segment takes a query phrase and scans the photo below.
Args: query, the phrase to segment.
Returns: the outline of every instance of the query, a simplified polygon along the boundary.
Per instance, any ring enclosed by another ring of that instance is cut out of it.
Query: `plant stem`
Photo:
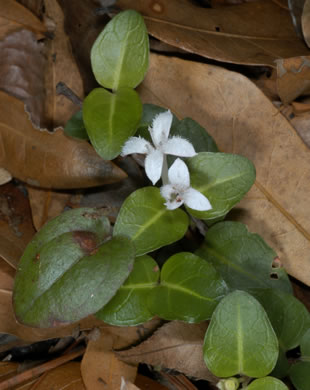
[[[163,160],[163,164],[161,177],[162,179],[162,184],[165,185],[169,183],[168,176],[168,170],[167,157],[168,156],[164,155]]]

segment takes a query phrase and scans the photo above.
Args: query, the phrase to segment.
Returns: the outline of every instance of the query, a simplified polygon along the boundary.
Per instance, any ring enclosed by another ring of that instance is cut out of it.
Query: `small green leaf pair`
[[[156,262],[150,257],[146,255],[137,258],[132,273],[111,301],[101,310],[97,313],[97,317],[104,321],[113,325],[136,325],[148,321],[155,315],[167,320],[180,320],[192,323],[199,322],[210,318],[214,309],[222,297],[227,294],[227,287],[224,281],[212,266],[197,256],[187,252],[181,252],[169,258],[165,263],[160,273]],[[160,283],[158,281],[160,275]]]
[[[111,90],[111,92],[103,88],[96,88],[87,96],[83,103],[83,119],[90,141],[99,155],[106,160],[110,160],[118,156],[125,141],[135,133],[142,116],[142,104],[138,94],[133,90],[143,79],[147,70],[149,61],[149,44],[147,32],[142,16],[135,11],[129,10],[120,13],[110,21],[96,40],[91,51],[91,63],[94,74],[99,84]]]

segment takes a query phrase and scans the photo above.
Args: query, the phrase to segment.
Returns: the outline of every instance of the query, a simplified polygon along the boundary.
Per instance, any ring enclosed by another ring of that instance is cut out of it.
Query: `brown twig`
[[[58,84],[56,86],[56,93],[59,95],[63,95],[67,98],[74,104],[80,107],[82,107],[82,101],[67,85],[63,82],[58,82]]]
[[[0,390],[6,390],[11,389],[18,385],[24,382],[34,378],[42,374],[63,364],[70,361],[83,354],[86,348],[85,347],[66,355],[64,355],[53,360],[33,368],[25,371],[19,374],[0,383]]]

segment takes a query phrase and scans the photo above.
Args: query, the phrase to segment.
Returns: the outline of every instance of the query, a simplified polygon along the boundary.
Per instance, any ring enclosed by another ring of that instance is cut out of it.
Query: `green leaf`
[[[119,13],[111,20],[97,38],[91,50],[91,61],[93,72],[98,83],[104,87],[114,90],[124,87],[135,88],[143,79],[147,70],[149,61],[149,43],[147,31],[142,16],[134,10],[130,10]]]
[[[123,145],[128,138],[134,134],[141,118],[142,110],[142,104],[138,95],[134,90],[127,88],[122,88],[113,94],[102,88],[96,88],[85,99],[83,105],[83,118],[86,129],[91,142],[97,153],[103,158],[107,160],[111,160],[119,155]]]
[[[42,248],[38,262],[43,268],[35,275],[37,279],[32,278],[30,289],[26,300],[23,296],[14,294],[13,299],[16,316],[19,321],[30,326],[41,327],[51,327],[74,322],[96,312],[106,304],[115,294],[118,289],[127,278],[132,268],[134,260],[134,248],[129,239],[122,237],[113,238],[89,254],[82,245],[79,249],[81,236],[78,240],[74,233],[66,233],[55,239]],[[24,272],[21,278],[29,278],[28,272]],[[82,253],[77,253],[80,248],[85,257],[81,257]],[[59,272],[58,267],[67,270]],[[72,250],[74,259],[70,258]],[[77,249],[73,251],[75,243]],[[55,262],[55,267],[51,264]]]
[[[227,214],[229,210],[237,204],[249,190],[255,181],[255,168],[251,161],[244,157],[239,155],[220,153],[202,152],[191,158],[187,159],[187,164],[190,172],[191,182],[191,186],[205,195],[209,200],[213,208],[208,211],[200,211],[188,209],[191,214],[198,218],[207,220],[217,218]]]
[[[286,356],[286,354],[279,345],[279,354],[277,362],[273,370],[270,374],[272,376],[280,379],[285,378],[288,374],[290,368],[290,364]]]
[[[310,326],[309,324],[308,329],[304,334],[301,340],[300,345],[302,357],[303,360],[306,360],[310,362]],[[309,313],[308,314],[309,316]]]
[[[253,377],[262,377],[268,375],[272,370],[276,363],[278,356],[278,343],[276,335],[263,308],[257,300],[249,294],[243,291],[234,291],[228,295],[219,303],[214,312],[209,326],[207,330],[204,342],[203,350],[205,362],[212,373],[217,376],[222,377],[230,377],[238,374]]]
[[[161,278],[160,285],[154,288],[150,293],[148,297],[148,305],[151,312],[160,317],[167,320],[180,320],[192,323],[199,322],[211,318],[212,313],[220,300],[228,292],[226,284],[220,276],[215,270],[213,266],[209,264],[194,254],[187,252],[181,252],[170,257],[165,263],[161,271]]]
[[[186,118],[179,122],[178,126],[174,127],[171,132],[171,136],[179,136],[188,140],[193,145],[195,150],[197,153],[204,152],[214,152],[214,153],[218,152],[218,148],[214,140],[200,124],[194,120],[190,118]]]
[[[95,316],[107,323],[118,326],[132,326],[144,323],[153,317],[147,306],[147,297],[149,292],[156,286],[159,276],[159,268],[157,264],[150,256],[145,255],[135,259],[135,261],[133,270],[126,281],[120,288],[112,300],[102,309]]]
[[[254,380],[250,385],[245,388],[248,390],[288,390],[288,388],[283,382],[278,379],[271,377],[264,377],[266,378],[262,378]]]
[[[227,221],[217,223],[208,230],[204,243],[198,250],[196,254],[201,257],[212,263],[231,289],[239,289],[251,291],[256,288],[277,288],[290,293],[292,292],[292,288],[286,273],[283,268],[272,268],[272,263],[277,254],[269,247],[259,235],[249,232],[247,228],[243,223]]]
[[[135,246],[137,256],[145,254],[161,247],[172,243],[182,238],[186,232],[189,224],[189,219],[185,212],[180,209],[172,210],[168,210],[164,204],[164,200],[161,195],[159,189],[155,187],[145,187],[134,192],[127,197],[120,210],[114,228],[113,236],[122,235],[130,237]]]
[[[72,137],[80,139],[88,140],[89,138],[86,130],[84,124],[82,110],[80,110],[74,114],[69,120],[66,124],[64,130],[65,134]]]
[[[297,390],[309,390],[310,376],[310,362],[298,362],[291,367],[289,375],[291,381]]]
[[[262,305],[267,313],[273,327],[278,337],[280,347],[283,351],[287,351],[296,347],[300,344],[302,337],[310,327],[310,315],[306,307],[297,299],[292,295],[280,290],[265,289],[267,290],[263,290],[252,292],[255,297]]]

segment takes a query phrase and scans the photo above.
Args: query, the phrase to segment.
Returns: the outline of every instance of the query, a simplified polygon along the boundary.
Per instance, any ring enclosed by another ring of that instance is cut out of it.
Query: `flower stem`
[[[162,184],[165,185],[169,183],[168,176],[168,170],[167,157],[168,156],[164,155],[163,160],[163,164],[161,177],[162,179]]]

